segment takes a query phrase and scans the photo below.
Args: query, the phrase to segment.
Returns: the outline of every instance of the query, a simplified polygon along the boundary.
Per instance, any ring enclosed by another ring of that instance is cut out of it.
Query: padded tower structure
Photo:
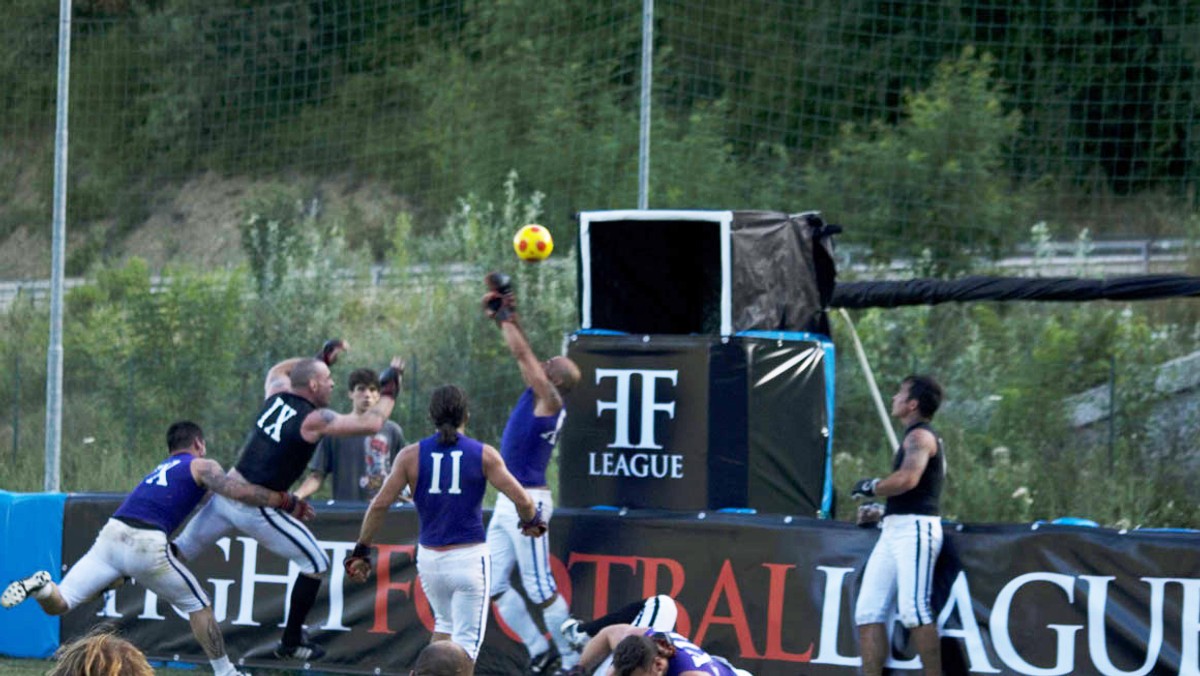
[[[584,378],[568,400],[568,417],[560,441],[560,504],[579,507],[602,505],[680,510],[707,509],[750,509],[762,512],[826,516],[832,511],[831,463],[834,363],[824,310],[835,286],[830,234],[835,230],[812,212],[797,214],[749,211],[606,211],[580,213],[580,329],[570,337],[568,355],[580,365]]]

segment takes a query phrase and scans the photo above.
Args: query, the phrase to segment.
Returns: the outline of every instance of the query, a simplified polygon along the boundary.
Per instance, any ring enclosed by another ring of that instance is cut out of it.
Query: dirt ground
[[[119,262],[135,255],[146,260],[153,272],[159,272],[166,264],[180,262],[201,268],[234,267],[244,260],[240,242],[239,223],[246,217],[244,204],[249,197],[272,181],[207,173],[189,180],[176,188],[165,188],[161,206],[155,208],[146,220],[112,247],[118,252],[108,262]],[[378,183],[358,181],[346,175],[320,179],[301,179],[320,200],[322,212],[335,216],[353,212],[355,218],[367,221],[370,227],[387,227],[405,205],[404,201]],[[20,226],[6,239],[0,241],[0,280],[21,280],[44,279],[49,276],[51,253],[50,222]],[[68,261],[74,247],[85,245],[85,236],[67,226]],[[95,223],[92,228],[110,228],[111,224]]]

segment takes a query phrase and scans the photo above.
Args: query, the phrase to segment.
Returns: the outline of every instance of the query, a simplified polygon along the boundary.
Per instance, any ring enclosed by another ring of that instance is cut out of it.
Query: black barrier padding
[[[701,221],[606,221],[592,223],[590,227],[590,248],[592,303],[592,326],[634,333],[667,334],[719,333],[722,272],[720,227],[718,223]]]
[[[560,590],[577,618],[589,620],[654,592],[673,596],[681,608],[677,630],[710,651],[759,676],[848,676],[858,673],[858,648],[853,616],[861,570],[879,535],[876,530],[816,519],[635,510],[624,514],[560,508],[551,522],[551,550]],[[1200,605],[1200,539],[1194,534],[1148,534],[1079,527],[981,526],[945,524],[946,545],[935,572],[946,673],[1029,674],[1035,669],[1074,674],[1133,672],[1145,663],[1152,674],[1195,673],[1199,640],[1194,613]],[[396,552],[386,570],[390,585],[377,575],[366,586],[346,582],[338,571],[358,532],[363,506],[320,506],[312,531],[334,559],[332,572],[309,619],[311,633],[330,653],[312,668],[335,673],[402,673],[429,638],[410,552],[417,531],[412,508],[394,509],[387,517],[378,542]],[[236,537],[199,558],[191,567],[213,599],[233,659],[245,656],[250,667],[300,667],[261,657],[279,637],[286,588],[268,578],[288,571],[281,559],[249,544]],[[144,588],[129,584],[116,592],[114,607],[119,631],[153,658],[204,662],[184,620],[162,604],[149,604]],[[73,565],[122,496],[71,496],[64,517],[64,561]],[[525,650],[504,633],[492,615],[476,674],[524,674]],[[101,620],[102,602],[84,605],[63,618],[63,641],[71,640]],[[892,625],[899,647],[893,658],[902,659],[910,652],[897,625]],[[901,664],[892,673],[915,673],[916,664]]]
[[[582,378],[567,401],[567,419],[559,441],[561,504],[572,507],[611,506],[642,508],[690,509],[749,508],[772,513],[817,516],[824,496],[830,416],[826,377],[827,355],[821,342],[810,340],[783,340],[747,337],[582,335],[573,336],[568,354],[580,367]],[[623,468],[650,461],[679,463],[681,476],[632,475]],[[653,402],[645,401],[647,378],[654,378]],[[646,420],[654,425],[653,434],[645,432]]]
[[[733,215],[731,240],[732,258],[732,322],[734,331],[771,330],[830,333],[825,313],[825,297],[832,294],[834,270],[827,227],[816,213],[790,215],[780,212],[758,211],[735,211]]]
[[[569,346],[568,356],[577,363],[583,376],[567,400],[567,419],[559,439],[560,491],[559,500],[564,506],[583,507],[602,505],[674,509],[703,509],[708,507],[709,465],[709,347],[716,339],[704,336],[656,336],[648,341],[629,336],[581,336]],[[648,466],[660,471],[669,462],[672,474],[659,477],[641,471]],[[673,412],[658,410],[646,418],[642,407],[653,405],[673,406]],[[653,402],[643,402],[647,377],[654,379]],[[618,370],[622,373],[605,374],[601,369]],[[645,428],[645,420],[654,425],[653,431]]]
[[[714,343],[710,349],[708,414],[709,428],[708,451],[708,496],[707,507],[715,509],[724,508],[743,508],[751,506],[752,497],[749,492],[748,480],[749,464],[747,460],[747,424],[748,392],[746,354],[739,342],[732,341],[727,343]]]
[[[748,431],[749,487],[750,505],[761,512],[776,513],[795,513],[814,517],[820,509],[825,485],[827,443],[830,425],[826,396],[825,361],[828,357],[818,341],[783,341],[755,338],[739,338],[747,354],[749,390],[747,427]]]

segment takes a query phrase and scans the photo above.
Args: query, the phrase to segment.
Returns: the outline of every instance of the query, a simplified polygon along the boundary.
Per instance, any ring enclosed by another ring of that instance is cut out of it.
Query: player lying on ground
[[[573,676],[585,676],[593,673],[593,669],[611,654],[613,662],[601,676],[751,676],[747,671],[735,668],[724,658],[710,654],[690,642],[683,636],[671,631],[661,632],[654,629],[624,624],[615,624],[602,629],[585,647],[579,664],[567,673]]]
[[[678,609],[673,599],[665,595],[657,595],[640,601],[636,601],[592,621],[583,622],[575,618],[570,618],[561,625],[562,634],[570,644],[572,649],[578,653],[582,652],[591,638],[596,636],[606,627],[618,624],[624,624],[666,632],[674,629],[678,614]],[[609,655],[594,672],[601,674],[605,674],[612,660]],[[570,674],[572,670],[568,667],[560,671],[559,674]]]
[[[92,547],[68,572],[60,584],[55,584],[49,571],[41,571],[10,584],[0,597],[1,606],[11,609],[31,595],[49,615],[62,615],[126,578],[132,578],[187,615],[194,634],[211,663],[216,676],[235,676],[239,674],[227,658],[221,633],[201,584],[177,557],[168,539],[209,491],[252,507],[272,507],[298,518],[311,518],[312,511],[308,504],[287,493],[269,490],[227,475],[215,461],[205,458],[206,446],[201,428],[188,420],[173,423],[167,431],[168,456],[136,486],[104,526]]]

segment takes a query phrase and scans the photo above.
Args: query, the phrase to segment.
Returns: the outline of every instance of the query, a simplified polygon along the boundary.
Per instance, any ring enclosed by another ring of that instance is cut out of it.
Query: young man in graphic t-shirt
[[[379,490],[390,471],[395,455],[406,445],[401,426],[388,419],[379,431],[372,435],[341,437],[324,437],[319,444],[309,465],[310,474],[296,491],[298,498],[307,499],[319,490],[328,476],[332,478],[332,498],[337,501],[370,501]],[[362,368],[351,372],[348,381],[348,395],[352,403],[352,413],[359,416],[371,409],[379,399],[378,375],[373,369]]]

